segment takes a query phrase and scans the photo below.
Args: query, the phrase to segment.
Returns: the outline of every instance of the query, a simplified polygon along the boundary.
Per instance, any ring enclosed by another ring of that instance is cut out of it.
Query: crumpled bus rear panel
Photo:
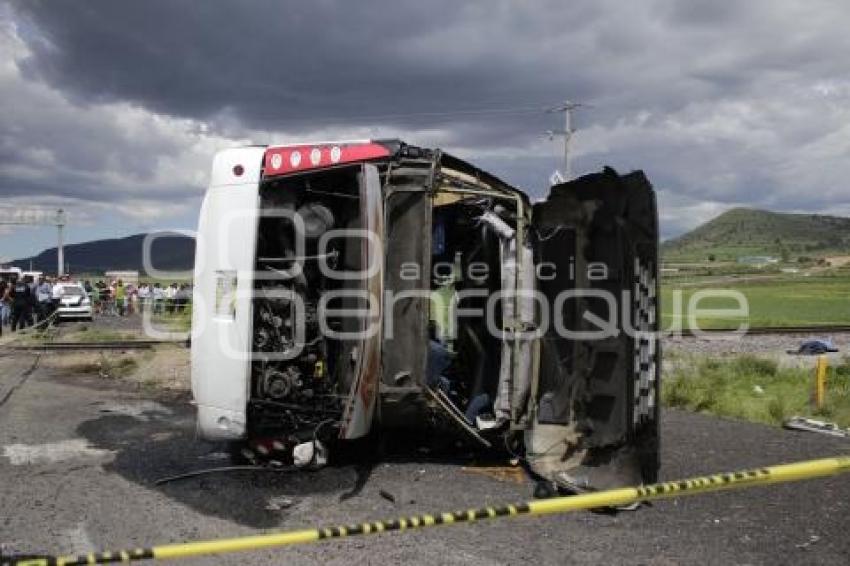
[[[658,329],[657,272],[657,215],[654,191],[641,171],[622,176],[607,167],[602,173],[589,175],[552,187],[548,199],[534,206],[533,212],[536,264],[554,264],[555,279],[538,280],[539,290],[547,299],[551,323],[539,346],[539,376],[531,393],[536,401],[534,420],[525,437],[529,462],[537,472],[564,487],[573,489],[602,488],[656,480],[658,465],[659,342],[654,334]],[[556,303],[556,297],[565,291],[571,291],[575,299]],[[557,332],[556,320],[574,335]],[[590,332],[586,337],[577,336],[577,332]],[[600,326],[610,331],[599,332]]]

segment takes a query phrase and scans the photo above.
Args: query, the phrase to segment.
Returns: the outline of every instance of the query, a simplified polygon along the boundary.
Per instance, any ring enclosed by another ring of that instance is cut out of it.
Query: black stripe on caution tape
[[[398,531],[423,527],[468,522],[493,518],[528,514],[531,510],[527,503],[513,505],[506,505],[498,507],[490,507],[438,514],[425,514],[386,521],[381,521],[344,526],[317,529],[319,540],[384,532]]]
[[[145,549],[139,548],[138,549],[109,552],[92,553],[83,555],[58,557],[28,557],[4,559],[0,558],[0,566],[71,566],[114,563],[147,560],[155,559],[154,549],[150,548]]]

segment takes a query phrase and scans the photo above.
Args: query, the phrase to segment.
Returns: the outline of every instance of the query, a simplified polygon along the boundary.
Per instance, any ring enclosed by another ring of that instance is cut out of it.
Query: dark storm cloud
[[[451,0],[389,2],[282,2],[275,0],[227,1],[57,2],[27,0],[15,4],[18,14],[32,24],[28,44],[33,53],[23,66],[30,76],[43,78],[80,102],[129,101],[168,115],[206,119],[233,114],[245,127],[275,130],[305,129],[311,125],[381,123],[399,126],[455,124],[473,121],[473,116],[434,116],[432,112],[545,105],[566,97],[599,102],[596,119],[608,123],[624,113],[639,109],[675,111],[695,99],[733,95],[748,90],[763,71],[810,63],[826,74],[836,66],[818,43],[769,25],[773,20],[753,8],[754,3],[722,2],[651,2],[638,8],[619,2],[459,2]],[[513,126],[514,136],[552,122],[544,115],[496,116],[492,121]],[[763,8],[779,12],[779,3],[765,3]],[[485,144],[494,139],[486,135],[473,141]],[[806,19],[794,22],[805,32]]]
[[[393,2],[281,2],[274,0],[189,2],[152,0],[131,3],[104,0],[69,3],[27,1],[16,4],[19,14],[32,22],[31,55],[23,68],[32,76],[43,78],[81,102],[127,100],[164,114],[205,119],[232,113],[248,128],[299,130],[312,125],[380,123],[404,126],[459,124],[476,120],[468,115],[434,116],[434,112],[547,105],[566,97],[600,102],[597,120],[610,120],[631,109],[676,109],[693,99],[745,87],[761,60],[743,69],[705,56],[724,51],[722,30],[740,40],[734,18],[743,18],[748,9],[701,2],[686,10],[680,3],[655,3],[656,13],[614,3],[522,2],[458,2],[450,0]],[[491,121],[512,126],[514,135],[552,123],[550,116],[521,114],[496,116]],[[682,28],[684,22],[701,22],[713,27],[714,35]],[[736,57],[753,57],[752,49],[743,49]],[[493,141],[485,135],[477,143]]]
[[[178,116],[208,119],[222,112],[232,112],[248,126],[269,129],[324,123],[357,123],[359,116],[403,115],[461,109],[514,106],[557,101],[570,89],[580,96],[594,94],[583,85],[571,88],[563,70],[552,64],[556,58],[547,43],[555,29],[546,13],[560,19],[566,15],[560,2],[537,5],[534,10],[515,9],[504,3],[484,3],[465,7],[456,2],[393,2],[392,9],[362,2],[282,2],[261,0],[252,2],[83,2],[79,3],[23,2],[15,5],[19,14],[32,24],[29,44],[32,54],[23,67],[30,76],[40,77],[82,102],[131,101],[157,112]],[[388,123],[409,123],[421,118],[386,118]],[[446,122],[449,118],[428,116],[428,123]]]

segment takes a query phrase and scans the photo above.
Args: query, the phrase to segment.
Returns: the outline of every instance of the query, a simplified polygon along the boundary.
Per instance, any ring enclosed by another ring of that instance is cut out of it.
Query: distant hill
[[[742,256],[815,257],[833,253],[850,254],[850,218],[821,215],[779,213],[747,208],[734,208],[687,233],[661,244],[661,253],[665,261],[705,261],[712,254],[717,261],[734,260]],[[122,238],[99,240],[65,246],[65,260],[73,273],[101,273],[108,270],[133,270],[144,271],[142,256],[145,233]],[[194,263],[195,243],[193,238],[174,234],[157,239],[152,250],[153,266],[160,270],[184,271],[192,269]],[[56,248],[50,248],[34,256],[16,260],[10,263],[27,270],[32,262],[33,269],[50,273],[56,270]]]
[[[64,246],[64,258],[72,273],[101,273],[108,270],[137,270],[143,273],[143,244],[146,234],[138,234],[123,238],[98,240]],[[194,265],[195,243],[194,238],[173,234],[156,239],[151,250],[153,267],[159,270],[190,270]],[[57,266],[57,249],[55,247],[46,250],[35,256],[15,260],[10,264],[27,270],[31,263],[34,270],[55,273]]]
[[[724,213],[686,234],[664,242],[660,248],[665,261],[681,261],[706,260],[711,254],[718,260],[734,260],[742,256],[770,256],[792,258],[803,256],[816,256],[850,250],[850,218],[821,215],[780,213],[746,208],[735,208]]]

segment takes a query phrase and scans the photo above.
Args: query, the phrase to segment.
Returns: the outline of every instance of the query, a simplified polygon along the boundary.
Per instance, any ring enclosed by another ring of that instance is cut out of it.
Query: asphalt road
[[[352,465],[299,474],[240,472],[154,486],[154,480],[172,474],[226,463],[221,447],[195,442],[192,410],[186,399],[167,397],[96,377],[54,375],[34,364],[33,354],[0,355],[0,403],[0,451],[0,543],[6,553],[79,553],[254,533],[265,530],[330,525],[524,500],[531,496],[532,485],[499,480],[462,470],[470,462],[429,460],[426,456],[391,460],[371,468]],[[635,512],[610,515],[586,512],[549,518],[525,518],[343,540],[287,549],[189,560],[184,564],[665,564],[850,564],[850,477],[837,478],[659,502]],[[663,478],[670,479],[850,452],[848,441],[668,410],[663,419]],[[379,494],[381,490],[394,495],[394,503]]]

